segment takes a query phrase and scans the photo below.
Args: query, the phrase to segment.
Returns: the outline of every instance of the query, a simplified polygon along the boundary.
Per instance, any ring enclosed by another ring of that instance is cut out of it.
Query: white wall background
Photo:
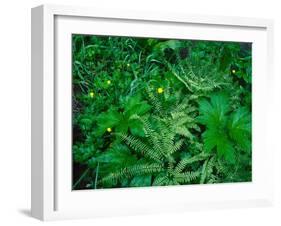
[[[58,4],[94,6],[115,8],[130,9],[178,12],[197,14],[224,15],[271,18],[275,20],[275,98],[275,102],[269,128],[275,131],[274,137],[270,137],[270,141],[275,152],[275,172],[273,172],[275,179],[276,202],[274,207],[266,208],[222,210],[189,212],[184,213],[126,217],[88,220],[52,222],[47,224],[54,225],[151,225],[217,225],[281,225],[281,158],[279,141],[281,140],[281,80],[279,76],[281,72],[279,65],[281,61],[281,43],[281,17],[279,1],[269,0],[234,0],[230,1],[222,0],[182,0],[172,0],[168,1],[160,0],[82,0],[78,1],[72,0],[43,1],[39,0],[2,0],[0,8],[0,127],[0,140],[1,144],[0,153],[0,225],[38,225],[43,223],[29,216],[30,200],[30,8],[43,3],[54,3]]]

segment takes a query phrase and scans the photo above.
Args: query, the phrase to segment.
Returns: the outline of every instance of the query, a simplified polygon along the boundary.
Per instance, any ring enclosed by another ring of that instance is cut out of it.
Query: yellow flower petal
[[[92,99],[95,95],[94,92],[90,92],[89,94]]]
[[[160,94],[164,92],[164,89],[161,87],[160,86],[157,90],[158,93]]]
[[[236,72],[235,68],[234,70],[233,68],[232,73],[235,74]]]
[[[108,79],[107,84],[110,85],[111,83],[110,79],[109,81]]]
[[[107,132],[110,132],[108,133],[112,132],[112,129],[111,128],[107,128]]]

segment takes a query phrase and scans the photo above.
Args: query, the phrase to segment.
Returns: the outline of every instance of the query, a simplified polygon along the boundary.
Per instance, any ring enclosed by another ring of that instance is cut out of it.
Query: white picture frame
[[[32,191],[31,212],[33,217],[43,220],[81,218],[163,212],[168,211],[181,211],[198,209],[261,206],[271,205],[273,200],[272,157],[273,153],[265,139],[269,132],[266,128],[266,121],[269,116],[267,100],[270,96],[272,84],[273,40],[273,24],[272,20],[247,18],[172,14],[167,12],[160,13],[146,12],[92,9],[88,8],[50,5],[44,5],[32,9],[32,177]],[[71,95],[71,44],[69,38],[71,33],[137,36],[146,37],[162,37],[232,41],[248,41],[254,43],[253,54],[253,73],[256,77],[253,82],[253,106],[255,110],[253,114],[253,181],[249,183],[198,185],[128,189],[118,189],[83,191],[72,191],[70,186],[71,176],[71,142],[69,138],[71,134],[71,104],[70,99]],[[62,134],[68,134],[65,139]]]

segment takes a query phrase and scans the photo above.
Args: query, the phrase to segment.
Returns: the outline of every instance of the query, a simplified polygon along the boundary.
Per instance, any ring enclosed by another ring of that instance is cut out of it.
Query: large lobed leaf
[[[229,130],[229,134],[230,138],[236,142],[241,148],[247,151],[250,151],[251,147],[251,119],[250,114],[246,108],[240,108],[235,112],[231,115],[228,126]]]
[[[251,119],[249,111],[246,108],[242,107],[233,112],[230,112],[230,108],[229,99],[224,93],[216,93],[211,96],[211,101],[203,100],[199,103],[199,110],[200,114],[197,118],[198,122],[206,126],[206,130],[203,134],[204,147],[207,152],[211,152],[216,149],[218,156],[225,158],[228,162],[233,163],[235,162],[235,158],[236,152],[235,146],[238,146],[244,150],[249,151],[251,147]]]
[[[114,129],[115,132],[126,133],[130,127],[131,133],[138,136],[144,136],[144,133],[141,122],[135,117],[136,115],[141,116],[148,112],[152,107],[145,101],[141,100],[141,96],[138,94],[134,96],[128,96],[126,100],[123,109],[118,111],[116,108],[112,108],[107,111],[102,113],[98,116],[97,121],[98,128],[97,132],[100,136],[104,134],[108,128]]]

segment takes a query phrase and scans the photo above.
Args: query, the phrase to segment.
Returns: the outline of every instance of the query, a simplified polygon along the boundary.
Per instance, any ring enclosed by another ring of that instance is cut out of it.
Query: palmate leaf
[[[250,114],[245,108],[241,108],[233,112],[230,112],[229,102],[229,98],[225,94],[221,93],[216,93],[211,96],[211,101],[204,100],[199,103],[199,110],[200,114],[197,118],[198,122],[206,126],[206,129],[202,136],[203,136],[204,146],[205,151],[209,153],[215,150],[219,156],[224,158],[230,163],[235,163],[235,157],[236,153],[235,144],[246,150],[250,150],[251,125],[250,122]]]
[[[100,136],[101,135],[105,132],[107,128],[112,128],[119,124],[123,119],[122,113],[121,115],[115,108],[111,108],[106,112],[101,113],[97,118],[97,122],[98,128],[97,132]]]
[[[97,123],[98,127],[97,132],[98,135],[102,135],[106,132],[107,128],[114,129],[115,132],[126,133],[129,128],[133,135],[140,136],[144,136],[144,132],[142,128],[142,124],[141,123],[136,116],[141,116],[147,113],[152,107],[145,101],[141,101],[141,96],[138,94],[134,96],[128,96],[125,101],[123,109],[119,110],[115,108],[111,108],[107,111],[100,114],[97,118]]]
[[[127,97],[127,100],[125,101],[124,108],[124,113],[125,117],[131,117],[131,116],[136,114],[137,115],[143,115],[148,112],[151,108],[151,106],[145,101],[141,99],[141,95],[139,94],[135,94],[137,95]]]
[[[210,128],[215,127],[216,129],[217,125],[223,126],[226,122],[225,114],[228,113],[229,109],[229,100],[226,94],[222,93],[216,93],[212,95],[211,96],[211,101],[203,100],[199,102],[199,110],[200,114],[197,118],[198,122],[205,125]]]
[[[109,172],[112,171],[119,169],[123,167],[135,164],[137,161],[137,159],[135,155],[133,155],[125,145],[117,144],[116,144],[108,150],[107,151],[102,153],[96,158],[91,162],[94,163],[98,163],[97,162],[101,163],[106,166],[102,168],[104,169],[104,170]]]
[[[101,154],[97,157],[97,161],[105,163],[112,163],[117,164],[125,162],[126,163],[136,160],[136,157],[130,153],[130,152],[127,147],[121,144],[117,144],[105,152]]]
[[[225,159],[231,163],[234,163],[235,161],[235,155],[234,157],[235,150],[233,147],[232,143],[228,138],[226,134],[222,131],[221,131],[214,129],[209,129],[203,133],[204,145],[205,150],[210,153],[215,147],[217,151],[217,152],[220,157],[224,157]]]
[[[234,140],[240,147],[247,151],[249,151],[251,147],[251,120],[249,112],[244,108],[240,108],[242,109],[239,109],[231,115],[231,120],[230,118],[228,126],[229,130],[229,134],[230,138]]]
[[[142,124],[139,120],[135,119],[130,119],[128,122],[128,126],[130,129],[131,134],[133,134],[135,136],[144,137],[145,135],[145,134]],[[120,131],[123,132],[127,132],[125,131]]]

